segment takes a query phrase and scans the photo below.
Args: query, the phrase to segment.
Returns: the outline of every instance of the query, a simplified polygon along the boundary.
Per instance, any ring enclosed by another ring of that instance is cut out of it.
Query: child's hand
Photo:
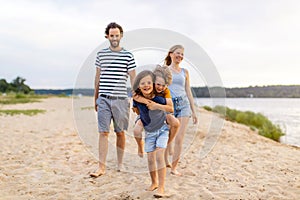
[[[137,95],[135,91],[133,90],[131,91],[132,95],[132,96],[136,96]]]
[[[132,107],[132,111],[138,115],[140,114],[139,111],[140,110],[136,107]]]
[[[139,102],[140,101],[139,98],[140,100],[140,95],[136,94],[138,93],[133,92],[132,95],[134,96],[132,96],[134,100]]]
[[[157,110],[158,108],[158,104],[152,101],[150,101],[146,104],[149,110]]]

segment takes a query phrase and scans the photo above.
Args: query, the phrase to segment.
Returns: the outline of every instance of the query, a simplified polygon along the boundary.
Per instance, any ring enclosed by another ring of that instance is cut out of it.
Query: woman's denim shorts
[[[181,117],[189,117],[191,116],[191,112],[189,100],[188,100],[187,96],[182,96],[180,97],[176,97],[172,98],[174,109],[174,115],[176,118]]]

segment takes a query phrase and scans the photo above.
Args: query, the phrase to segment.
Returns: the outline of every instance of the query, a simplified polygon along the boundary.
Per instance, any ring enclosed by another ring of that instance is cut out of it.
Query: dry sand
[[[124,160],[125,172],[116,172],[115,134],[111,133],[109,138],[110,142],[107,164],[107,173],[103,176],[96,179],[89,177],[89,173],[97,169],[97,135],[96,116],[92,108],[92,98],[82,97],[74,101],[74,106],[71,98],[49,98],[37,103],[0,106],[1,109],[45,109],[46,113],[33,116],[20,115],[16,116],[0,116],[0,199],[133,199],[153,199],[153,193],[143,190],[151,184],[147,169],[146,157],[142,159],[137,156],[137,148],[130,130],[127,134],[126,150]],[[166,192],[171,196],[167,199],[294,199],[300,199],[300,148],[280,144],[258,135],[247,127],[239,124],[223,121],[215,115],[200,108],[199,126],[190,126],[186,135],[183,155],[178,170],[183,173],[182,177],[172,176],[168,168],[166,180]]]

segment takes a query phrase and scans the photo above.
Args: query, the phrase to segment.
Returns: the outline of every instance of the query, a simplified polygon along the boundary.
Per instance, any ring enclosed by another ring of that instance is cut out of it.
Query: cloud
[[[300,3],[292,0],[264,1],[251,0],[241,1],[183,1],[179,2],[167,1],[144,1],[132,0],[124,2],[120,0],[114,1],[97,1],[93,0],[83,1],[66,1],[56,0],[36,1],[30,0],[20,1],[1,1],[0,16],[0,48],[1,52],[0,57],[1,72],[0,78],[5,78],[9,81],[18,76],[22,76],[27,79],[29,85],[35,88],[50,88],[72,87],[81,65],[87,57],[97,46],[105,41],[104,34],[104,29],[109,22],[115,21],[121,24],[126,31],[143,28],[164,28],[183,34],[201,45],[212,59],[220,73],[225,86],[241,86],[269,84],[299,84],[297,76],[299,72],[299,62],[298,53],[300,49],[300,27],[298,22]]]

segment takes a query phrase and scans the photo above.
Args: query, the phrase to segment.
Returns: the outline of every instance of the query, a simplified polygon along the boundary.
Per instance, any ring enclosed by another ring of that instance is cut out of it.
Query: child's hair
[[[157,76],[158,76],[164,79],[165,80],[165,84],[168,85],[170,85],[172,82],[172,74],[169,68],[169,67],[164,65],[164,66],[157,65],[153,72],[155,76],[155,80]]]
[[[134,78],[133,89],[137,95],[140,95],[143,96],[142,92],[140,91],[140,89],[139,89],[139,84],[140,84],[141,79],[143,79],[144,77],[148,76],[148,75],[151,76],[152,82],[153,82],[153,84],[154,84],[155,76],[154,76],[154,73],[151,71],[150,70],[144,70],[144,71],[142,71],[135,77],[135,79]],[[155,90],[153,89],[152,93],[154,93]],[[153,88],[154,88],[154,85],[153,85]]]
[[[175,45],[171,47],[165,59],[165,65],[169,66],[172,62],[170,55],[170,53],[172,53],[177,49],[183,49],[185,48],[181,45]]]

